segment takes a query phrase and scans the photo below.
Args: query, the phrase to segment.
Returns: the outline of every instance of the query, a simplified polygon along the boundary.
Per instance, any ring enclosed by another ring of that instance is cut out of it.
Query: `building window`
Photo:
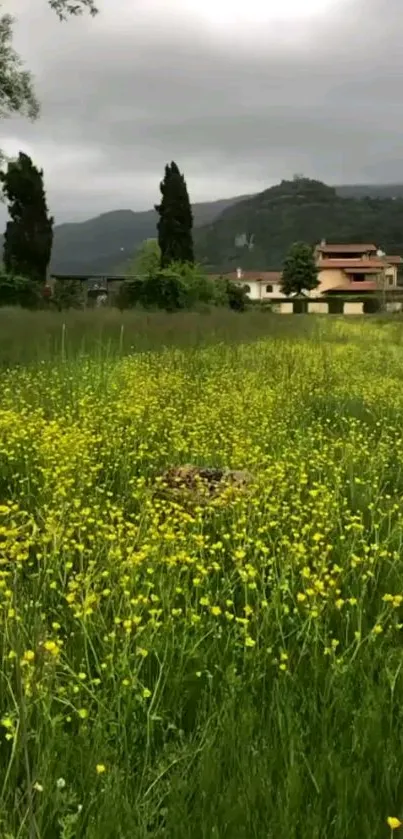
[[[389,286],[393,286],[394,284],[394,277],[392,276],[388,276],[390,277],[387,277],[388,284]]]
[[[269,285],[266,285],[266,293],[270,293],[273,292],[273,286],[271,284],[267,284]]]

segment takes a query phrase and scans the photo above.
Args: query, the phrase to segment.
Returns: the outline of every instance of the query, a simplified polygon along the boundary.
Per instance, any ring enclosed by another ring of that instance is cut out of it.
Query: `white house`
[[[236,271],[225,274],[224,277],[247,288],[248,295],[251,300],[260,300],[285,297],[280,288],[281,276],[281,272],[277,271],[262,272],[256,271],[244,271],[237,267]]]
[[[224,275],[224,277],[240,285],[246,286],[248,290],[248,297],[253,300],[287,299],[286,295],[281,291],[281,271],[270,271],[266,272],[252,271],[244,271],[238,267],[235,272],[231,272]],[[313,293],[305,292],[306,296],[317,296]]]

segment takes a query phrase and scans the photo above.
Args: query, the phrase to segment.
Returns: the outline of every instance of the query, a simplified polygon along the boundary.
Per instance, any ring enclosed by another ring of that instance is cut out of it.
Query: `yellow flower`
[[[49,640],[44,643],[44,649],[51,654],[51,655],[56,656],[59,654],[60,650],[59,646],[53,641]]]
[[[83,720],[88,718],[88,710],[84,708],[82,708],[78,710],[78,714],[81,719],[83,719]]]
[[[31,650],[28,650],[24,653],[22,661],[23,660],[25,662],[31,662],[33,661],[35,657],[35,653]]]
[[[97,774],[104,774],[106,771],[106,766],[103,764],[97,764],[96,766],[96,770]]]
[[[397,829],[401,827],[402,823],[398,818],[394,817],[388,817],[387,822],[388,826],[390,827],[392,831]]]

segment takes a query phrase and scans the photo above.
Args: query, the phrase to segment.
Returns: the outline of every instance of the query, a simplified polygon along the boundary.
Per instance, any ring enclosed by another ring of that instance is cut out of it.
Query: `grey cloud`
[[[192,199],[203,200],[261,189],[297,171],[333,183],[342,182],[403,180],[403,158],[399,154],[399,140],[403,125],[400,88],[403,65],[401,0],[389,0],[386,15],[384,0],[340,0],[339,7],[314,21],[216,32],[190,15],[182,16],[165,0],[164,8],[130,0],[100,0],[101,14],[96,20],[82,18],[60,25],[44,3],[18,0],[16,14],[21,13],[16,43],[34,71],[42,107],[41,120],[33,126],[21,120],[10,120],[3,125],[2,140],[21,144],[44,168],[51,207],[58,220],[78,218],[126,205],[138,210],[150,206],[158,198],[158,184],[166,161],[175,158],[186,174]]]

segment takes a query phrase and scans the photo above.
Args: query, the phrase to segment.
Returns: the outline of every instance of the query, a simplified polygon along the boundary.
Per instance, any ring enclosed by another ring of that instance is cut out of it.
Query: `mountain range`
[[[345,185],[333,188],[317,181],[304,178],[294,178],[256,194],[193,204],[196,258],[212,271],[230,270],[239,265],[246,269],[268,270],[279,268],[290,245],[297,240],[315,243],[321,238],[342,242],[372,241],[386,251],[403,255],[403,185]],[[117,210],[77,223],[66,223],[55,226],[51,271],[63,274],[88,274],[114,273],[132,257],[144,239],[156,237],[157,213],[153,210],[137,212],[129,210]]]

